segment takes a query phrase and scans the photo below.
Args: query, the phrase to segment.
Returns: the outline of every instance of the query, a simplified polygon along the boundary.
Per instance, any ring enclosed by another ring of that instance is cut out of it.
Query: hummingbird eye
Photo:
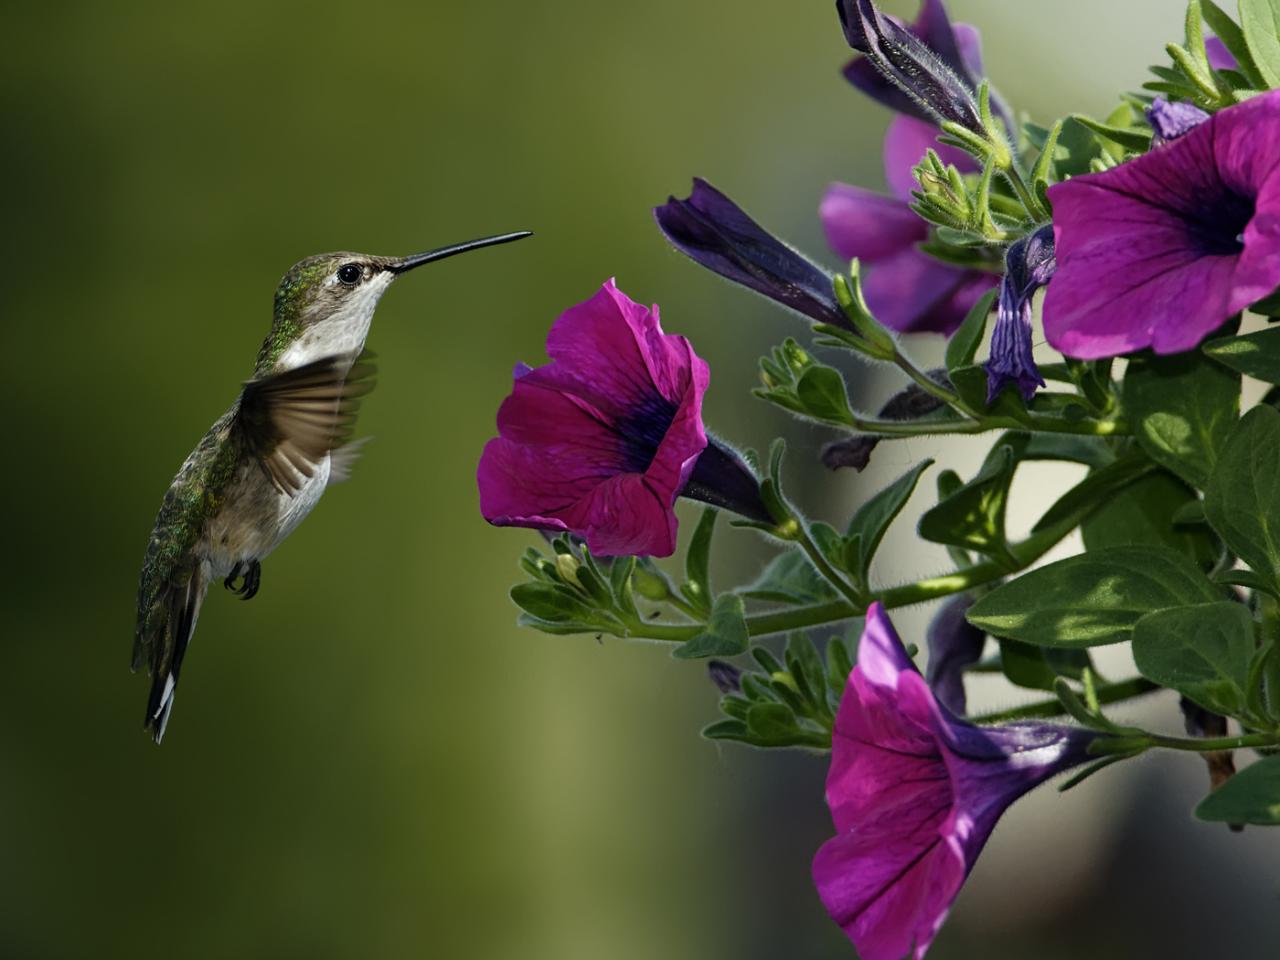
[[[361,279],[363,272],[361,268],[357,265],[349,262],[338,269],[337,276],[340,282],[347,285],[354,285]]]

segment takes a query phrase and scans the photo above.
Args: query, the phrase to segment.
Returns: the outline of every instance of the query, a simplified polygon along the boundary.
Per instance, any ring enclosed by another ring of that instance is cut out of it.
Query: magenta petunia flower
[[[663,334],[656,305],[649,309],[628,299],[610,279],[594,297],[562,313],[547,337],[547,351],[553,362],[538,369],[517,365],[513,390],[497,413],[499,436],[486,444],[477,472],[482,514],[491,523],[579,534],[596,555],[669,555],[674,551],[677,522],[672,506],[680,493],[732,509],[752,518],[767,520],[754,476],[734,453],[708,439],[701,418],[701,404],[709,379],[709,368],[683,337]]]
[[[910,209],[912,190],[917,188],[911,171],[930,148],[937,150],[943,160],[964,172],[976,171],[976,163],[968,154],[937,142],[937,129],[919,120],[902,115],[892,122],[885,138],[883,154],[886,178],[895,196],[889,197],[842,183],[831,184],[820,205],[820,216],[830,247],[843,258],[858,258],[867,270],[862,283],[868,306],[879,321],[899,332],[954,332],[974,304],[1000,280],[993,274],[954,267],[930,257],[916,247],[928,238],[928,225]]]
[[[836,719],[826,797],[838,832],[820,848],[813,862],[813,877],[824,904],[855,945],[862,960],[900,960],[903,956],[923,957],[1001,814],[1015,799],[1056,774],[1089,759],[1088,747],[1099,733],[1036,721],[983,729],[957,719],[940,705],[910,660],[880,604],[869,607],[855,667],[850,676]]]
[[[1049,343],[1066,356],[1088,359],[1108,357],[1149,347],[1161,355],[1188,350],[1238,312],[1273,293],[1280,284],[1280,91],[1271,91],[1220,112],[1172,142],[1106,172],[1076,177],[1051,187],[1058,270],[1044,300],[1044,326]]]

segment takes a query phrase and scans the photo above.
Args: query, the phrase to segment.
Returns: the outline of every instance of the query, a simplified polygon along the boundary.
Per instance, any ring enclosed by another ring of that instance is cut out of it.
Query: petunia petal
[[[904,202],[861,188],[841,183],[834,183],[829,186],[819,208],[820,218],[829,244],[834,251],[845,259],[857,258],[869,264],[895,256],[927,238],[927,226]]]

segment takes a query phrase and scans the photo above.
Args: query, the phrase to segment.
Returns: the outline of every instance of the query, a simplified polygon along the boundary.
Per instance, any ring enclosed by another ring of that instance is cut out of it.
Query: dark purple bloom
[[[599,555],[669,555],[674,551],[677,522],[672,506],[691,479],[703,475],[703,485],[713,492],[727,486],[726,502],[746,493],[745,513],[758,516],[763,511],[753,477],[736,457],[719,446],[710,446],[701,420],[701,406],[710,369],[683,337],[663,334],[656,311],[632,302],[610,280],[589,300],[564,312],[547,335],[547,351],[553,362],[538,369],[517,365],[513,390],[498,410],[499,437],[487,443],[477,471],[482,513],[490,523],[576,533]],[[714,451],[705,466],[701,464],[706,450]]]
[[[863,93],[897,112],[935,124],[939,119],[950,120],[984,136],[977,113],[976,92],[983,76],[980,35],[974,26],[951,23],[942,0],[923,0],[917,20],[908,26],[895,17],[880,12],[870,0],[837,0],[837,8],[848,44],[863,55],[853,58],[844,69],[845,78]],[[1008,131],[1015,130],[1008,110],[992,93],[992,109],[1004,122]]]
[[[1046,226],[1012,244],[1006,253],[1006,272],[1001,284],[996,324],[993,331],[989,358],[986,365],[988,377],[988,403],[992,402],[1009,383],[1016,384],[1025,401],[1030,402],[1036,391],[1044,382],[1032,355],[1032,302],[1035,292],[1048,283],[1056,268],[1053,227]]]
[[[1076,177],[1050,188],[1057,248],[1058,271],[1045,299],[1044,322],[1049,343],[1066,356],[1089,359],[1113,356],[1149,347],[1161,355],[1189,350],[1236,313],[1273,293],[1280,284],[1280,91],[1271,91],[1221,111],[1173,142],[1106,172]]]
[[[1193,104],[1181,101],[1171,102],[1157,97],[1146,111],[1146,116],[1155,133],[1155,144],[1160,144],[1176,140],[1209,119],[1210,115]]]
[[[862,960],[899,960],[903,957],[923,958],[1000,816],[1013,801],[1056,774],[1089,760],[1088,747],[1099,735],[1086,730],[1036,721],[982,729],[954,718],[935,698],[909,658],[880,604],[869,607],[856,667],[851,674],[837,715],[826,793],[837,832],[818,852],[813,863],[813,877],[826,908],[855,945]]]
[[[683,200],[671,196],[667,203],[654,209],[654,216],[661,230],[676,248],[703,266],[724,277],[785,305],[817,322],[851,328],[850,323],[835,300],[832,275],[768,233],[727,197],[704,180],[695,177],[690,197]]]
[[[966,711],[966,695],[963,680],[964,669],[980,660],[987,634],[968,622],[965,613],[974,601],[970,595],[958,595],[945,602],[931,622],[927,634],[928,659],[925,678],[936,699],[956,716],[963,716]]]
[[[830,246],[843,258],[857,258],[865,268],[863,290],[869,309],[881,323],[900,332],[954,332],[974,304],[999,281],[994,275],[945,264],[920,251],[917,246],[928,239],[928,225],[910,209],[912,189],[917,189],[912,170],[930,148],[937,150],[943,161],[956,166],[961,172],[976,172],[976,164],[965,152],[937,143],[937,131],[929,125],[909,117],[897,117],[890,126],[884,142],[885,176],[895,196],[889,197],[842,183],[831,184],[820,205],[820,217]]]
[[[1214,36],[1206,37],[1205,45],[1208,61],[1211,67],[1216,70],[1239,70],[1239,63],[1230,52],[1220,38]]]

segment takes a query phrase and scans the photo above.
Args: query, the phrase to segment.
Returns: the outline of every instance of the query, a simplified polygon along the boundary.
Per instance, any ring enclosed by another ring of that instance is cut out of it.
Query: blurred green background
[[[880,186],[879,141],[888,115],[858,98],[837,73],[847,55],[830,2],[699,2],[310,3],[7,4],[3,77],[4,363],[16,404],[5,473],[4,661],[0,704],[0,957],[92,957],[824,958],[851,954],[809,887],[808,860],[828,832],[819,757],[763,755],[698,739],[716,700],[698,665],[675,663],[662,648],[520,632],[505,594],[530,534],[486,528],[478,513],[472,474],[515,359],[539,362],[548,323],[612,274],[635,299],[661,302],[666,329],[689,335],[715,370],[707,420],[738,444],[763,446],[781,423],[747,396],[756,355],[799,325],[668,251],[648,209],[703,174],[799,246],[823,251],[814,209],[829,179]],[[147,683],[127,673],[138,565],[160,496],[183,458],[250,372],[278,277],[297,258],[334,248],[396,254],[523,227],[536,239],[450,261],[405,279],[380,307],[369,345],[380,355],[380,387],[362,410],[360,432],[376,436],[356,472],[265,565],[262,594],[246,606],[216,589],[205,606],[165,745],[157,750],[140,731]],[[992,842],[933,957],[1275,956],[1277,846],[1254,829],[1241,838],[1189,821],[1204,771],[1161,759],[1100,778],[1063,800],[1048,791],[1018,806]],[[1041,119],[1072,109],[1103,111],[1180,32],[1181,2],[1089,0],[1065,4],[954,0],[954,15],[983,26],[989,70],[1011,101]],[[868,495],[867,479],[815,474],[804,496],[820,514]],[[720,543],[725,581],[766,555],[741,533]],[[811,457],[826,437],[799,429],[792,456]],[[910,576],[942,563],[904,550],[899,561]],[[919,445],[889,454],[889,471],[926,451]],[[868,406],[890,388],[867,380]]]

